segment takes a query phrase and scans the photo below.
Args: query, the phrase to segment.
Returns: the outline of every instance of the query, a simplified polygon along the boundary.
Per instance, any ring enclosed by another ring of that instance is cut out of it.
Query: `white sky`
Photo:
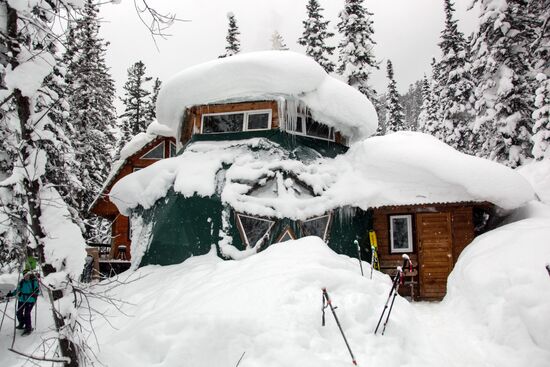
[[[107,54],[107,61],[120,93],[127,76],[127,68],[140,59],[145,63],[149,75],[165,81],[184,68],[213,59],[224,52],[227,23],[226,14],[231,11],[235,14],[240,31],[241,48],[242,52],[271,49],[271,35],[275,29],[280,33],[291,50],[304,53],[304,48],[296,43],[303,30],[302,22],[306,16],[306,0],[148,0],[159,11],[176,13],[178,17],[190,21],[177,23],[167,31],[172,35],[166,40],[158,39],[158,51],[147,30],[136,15],[133,0],[124,0],[118,5],[107,4],[101,7],[102,27],[101,36],[110,42]],[[371,82],[378,91],[384,92],[386,88],[385,62],[388,58],[392,60],[399,91],[404,93],[410,84],[422,77],[424,73],[429,74],[431,57],[439,55],[439,36],[444,23],[443,0],[367,0],[363,3],[373,15],[376,45],[374,51],[377,58],[381,61],[380,69],[374,73]],[[456,0],[456,15],[460,29],[467,35],[477,27],[477,10],[466,11],[472,0]],[[336,35],[337,14],[343,8],[344,0],[320,0],[325,19],[331,21],[329,26]],[[338,44],[337,35],[329,41],[334,47]]]

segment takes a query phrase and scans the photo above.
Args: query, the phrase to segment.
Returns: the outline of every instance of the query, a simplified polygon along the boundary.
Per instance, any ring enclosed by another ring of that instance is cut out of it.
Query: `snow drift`
[[[159,122],[171,128],[176,136],[186,108],[196,105],[254,100],[276,99],[283,97],[299,100],[308,107],[314,119],[338,130],[356,140],[369,136],[376,131],[378,124],[377,114],[371,102],[357,90],[330,76],[312,59],[304,55],[288,51],[262,51],[264,52],[245,53],[226,58],[218,59],[189,68],[181,72],[165,83],[159,93],[156,114]]]

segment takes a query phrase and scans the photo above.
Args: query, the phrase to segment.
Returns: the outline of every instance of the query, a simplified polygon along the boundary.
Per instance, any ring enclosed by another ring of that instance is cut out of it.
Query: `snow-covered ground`
[[[550,222],[544,218],[529,218],[500,228],[477,238],[464,252],[450,277],[448,295],[442,303],[410,303],[401,298],[397,300],[385,335],[374,335],[373,331],[390,289],[390,278],[376,271],[373,280],[361,276],[357,260],[333,252],[318,238],[310,237],[274,245],[254,256],[238,261],[222,261],[214,253],[189,259],[182,264],[170,266],[149,266],[120,276],[134,281],[113,289],[113,296],[129,303],[122,307],[127,316],[110,307],[98,305],[113,325],[99,319],[94,326],[100,343],[99,358],[106,366],[234,366],[244,353],[240,366],[350,366],[351,359],[331,314],[327,310],[325,327],[321,326],[321,288],[327,287],[348,340],[360,366],[547,366],[550,359],[550,279],[543,265],[550,260]],[[47,305],[40,298],[37,332],[30,337],[16,339],[17,349],[31,351],[48,329],[45,320],[49,320]],[[5,350],[11,343],[11,325],[0,332],[0,366],[23,365],[22,360]],[[369,264],[362,263],[368,274]]]
[[[317,237],[308,237],[271,246],[263,252],[241,260],[223,261],[213,253],[192,258],[181,264],[170,266],[148,266],[119,276],[127,282],[112,289],[111,295],[128,303],[122,305],[123,312],[99,302],[95,306],[108,321],[98,316],[94,324],[99,347],[91,335],[88,341],[94,348],[100,361],[107,366],[235,366],[242,356],[239,366],[350,366],[351,358],[330,312],[326,310],[326,327],[321,326],[321,288],[326,287],[337,309],[337,313],[359,366],[400,366],[547,367],[550,357],[550,277],[544,267],[550,260],[550,205],[533,201],[513,214],[508,223],[479,237],[462,253],[449,279],[447,296],[442,303],[410,303],[398,296],[385,335],[373,335],[374,330],[391,285],[389,277],[375,271],[373,280],[361,276],[357,259],[334,253]],[[37,330],[29,337],[16,336],[14,349],[40,355],[43,351],[37,348],[41,340],[52,335],[49,306],[44,298],[39,297]],[[33,364],[6,350],[12,344],[13,322],[7,316],[0,334],[0,366],[29,366]],[[3,276],[0,283],[16,281]],[[370,265],[362,263],[368,275]],[[8,307],[13,310],[13,300]]]

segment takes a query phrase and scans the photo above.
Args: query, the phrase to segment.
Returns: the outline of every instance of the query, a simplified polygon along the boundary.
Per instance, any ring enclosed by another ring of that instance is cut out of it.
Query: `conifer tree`
[[[302,22],[304,26],[304,30],[302,36],[298,41],[299,44],[306,47],[306,55],[310,56],[324,68],[327,73],[333,72],[335,69],[335,65],[329,58],[333,53],[336,48],[326,45],[327,39],[334,36],[334,33],[327,31],[329,21],[325,21],[321,13],[324,9],[319,4],[318,0],[310,0],[306,6],[308,18]]]
[[[388,60],[387,63],[388,90],[387,97],[387,115],[385,129],[386,134],[392,132],[398,131],[406,129],[404,117],[403,108],[401,104],[399,99],[400,97],[397,88],[394,76],[393,66],[390,60]]]
[[[434,127],[437,122],[437,106],[434,102],[431,86],[431,84],[425,75],[422,81],[422,93],[423,101],[421,107],[420,113],[418,117],[418,130],[433,135]]]
[[[550,158],[550,25],[550,7],[546,1],[542,0],[535,0],[530,2],[529,7],[529,12],[533,19],[533,28],[535,28],[535,40],[531,45],[531,54],[533,58],[532,65],[532,71],[534,78],[534,110],[532,117],[534,120],[533,131],[533,156],[537,159]]]
[[[271,49],[274,50],[287,50],[289,49],[285,43],[283,38],[281,34],[276,30],[275,30],[271,37],[271,45],[272,43]]]
[[[146,89],[146,85],[152,78],[145,75],[146,67],[142,61],[136,61],[128,70],[128,79],[123,87],[124,91],[124,97],[120,99],[124,104],[125,108],[124,112],[120,117],[120,127],[122,135],[118,145],[120,150],[134,136],[141,132],[145,132],[152,119],[151,112],[150,91]]]
[[[440,138],[448,144],[460,151],[465,152],[469,151],[468,143],[470,139],[469,135],[473,116],[471,101],[474,85],[469,68],[469,63],[465,36],[457,29],[457,21],[453,19],[454,13],[454,5],[452,0],[444,0],[445,20],[445,27],[441,33],[441,40],[439,44],[442,54],[442,58],[438,64],[438,77],[435,81],[435,92],[438,96],[438,115],[442,126]]]
[[[232,56],[240,52],[240,41],[238,37],[240,34],[237,24],[235,16],[232,12],[227,13],[228,23],[228,30],[226,38],[227,43],[225,47],[225,53],[219,56],[219,58],[227,57]]]
[[[67,49],[64,56],[64,61],[68,64],[65,78],[67,85],[70,110],[69,121],[73,130],[70,137],[75,149],[75,161],[79,162],[78,179],[82,186],[75,196],[77,204],[77,208],[87,227],[85,234],[88,239],[98,240],[98,236],[104,238],[109,235],[101,224],[102,220],[98,218],[88,218],[88,210],[90,205],[99,193],[110,170],[110,164],[115,146],[115,138],[113,132],[116,121],[116,112],[114,106],[115,89],[113,80],[105,61],[107,43],[99,37],[99,29],[98,8],[93,0],[86,0],[82,14],[69,29],[67,40]]]
[[[475,61],[472,72],[477,83],[475,90],[476,106],[475,136],[474,144],[480,147],[480,155],[503,163],[514,168],[531,156],[532,146],[531,134],[533,126],[532,115],[533,111],[532,84],[530,80],[530,54],[529,46],[535,38],[528,7],[524,0],[507,0],[507,7],[494,7],[490,0],[478,0],[480,7],[480,17],[481,21],[472,50]]]
[[[156,117],[156,104],[158,97],[159,92],[162,84],[159,78],[155,78],[152,89],[149,102],[149,114],[148,118],[150,122],[157,118]]]
[[[432,76],[429,82],[429,94],[426,119],[423,124],[422,132],[432,135],[442,141],[445,141],[445,130],[444,126],[441,122],[441,116],[439,115],[440,109],[438,108],[440,99],[439,92],[438,80],[440,80],[441,70],[439,63],[432,57],[431,67],[432,69]]]
[[[373,47],[375,43],[372,37],[374,33],[372,15],[363,5],[363,0],[346,0],[344,10],[340,12],[339,17],[338,30],[342,38],[338,46],[339,52],[339,61],[338,72],[346,78],[348,84],[354,87],[364,94],[374,102],[376,99],[376,92],[369,84],[369,79],[372,69],[378,69],[379,67],[373,52]]]

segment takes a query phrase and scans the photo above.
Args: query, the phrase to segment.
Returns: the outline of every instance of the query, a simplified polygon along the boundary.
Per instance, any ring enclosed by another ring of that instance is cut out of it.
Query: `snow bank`
[[[319,64],[309,57],[289,51],[265,51],[241,54],[226,58],[218,59],[186,69],[175,76],[164,84],[159,93],[156,114],[159,122],[170,127],[172,131],[177,131],[182,120],[185,108],[195,105],[248,100],[272,99],[284,96],[300,100],[311,110],[313,117],[351,137],[357,139],[373,134],[377,128],[377,115],[371,102],[358,91],[328,75]]]
[[[255,215],[301,219],[323,214],[332,209],[349,205],[365,209],[386,205],[398,205],[446,202],[489,201],[505,209],[514,209],[534,198],[533,190],[527,181],[514,171],[502,165],[483,159],[462,154],[429,135],[409,132],[401,132],[379,137],[370,138],[356,144],[346,153],[334,159],[323,158],[309,163],[289,159],[289,153],[277,144],[265,139],[251,139],[239,141],[209,142],[196,142],[189,145],[184,153],[177,157],[163,160],[118,181],[111,190],[110,198],[125,216],[138,205],[148,209],[171,188],[187,197],[195,195],[202,196],[221,195],[222,200],[237,210]],[[316,195],[298,195],[287,181],[282,179],[281,172],[291,173],[311,188]],[[278,195],[254,195],[248,193],[255,183],[262,180],[273,179],[278,190]],[[228,165],[223,174],[218,174]]]
[[[550,159],[544,159],[540,161],[534,161],[526,165],[520,167],[516,170],[519,173],[529,181],[533,187],[539,199],[546,204],[550,204]]]
[[[385,347],[398,340],[409,338],[410,342],[402,344],[402,351],[393,355],[387,354],[385,366],[396,366],[403,361],[402,354],[413,353],[417,344],[410,328],[416,324],[413,318],[409,317],[411,306],[399,297],[394,304],[394,314],[384,337],[377,337],[372,334],[390,287],[390,279],[385,275],[376,272],[373,280],[361,276],[357,260],[336,254],[317,237],[308,237],[274,245],[257,255],[241,261],[221,261],[214,253],[189,259],[182,264],[164,267],[150,266],[142,268],[132,275],[136,282],[118,287],[116,297],[129,302],[125,310],[131,317],[120,316],[110,320],[117,329],[113,330],[108,324],[97,325],[95,330],[101,341],[100,359],[107,365],[157,366],[162,367],[188,365],[196,367],[234,366],[245,351],[241,366],[279,366],[330,367],[351,365],[351,359],[329,309],[326,310],[326,327],[321,327],[321,288],[326,287],[337,309],[337,315],[360,365],[373,365],[375,346]]]
[[[510,224],[482,235],[464,250],[449,278],[447,296],[445,300],[450,309],[473,320],[483,330],[482,338],[508,347],[514,350],[521,351],[527,356],[524,365],[547,365],[550,351],[550,278],[544,266],[550,262],[550,247],[547,242],[550,237],[550,223],[547,218],[533,218]],[[541,350],[546,351],[546,361],[541,356]]]

